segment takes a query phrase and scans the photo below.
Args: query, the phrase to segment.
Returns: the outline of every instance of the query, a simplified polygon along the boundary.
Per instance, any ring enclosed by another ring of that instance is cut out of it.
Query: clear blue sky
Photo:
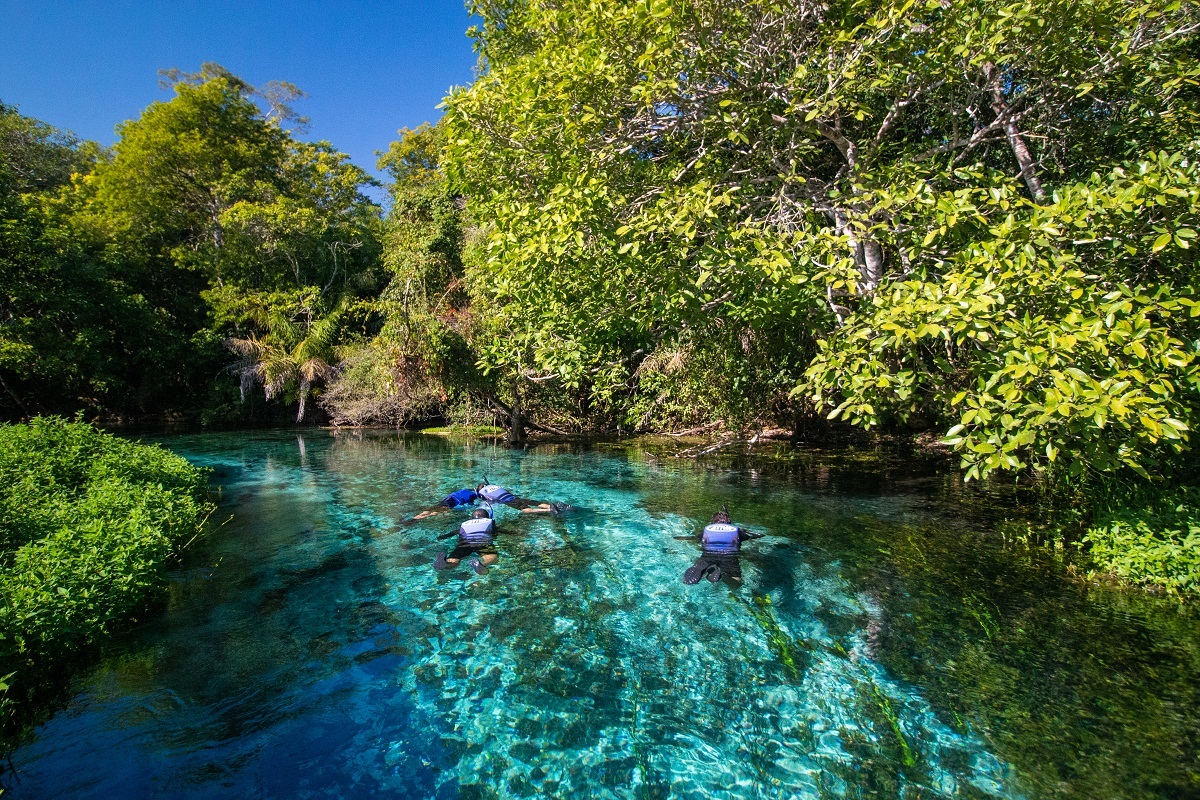
[[[470,83],[475,59],[465,32],[471,23],[462,0],[393,0],[389,2],[256,2],[70,2],[0,0],[0,101],[19,106],[21,112],[105,145],[115,141],[114,125],[138,115],[151,101],[170,99],[172,93],[158,88],[158,69],[174,67],[196,72],[203,61],[216,61],[254,85],[275,79],[292,82],[310,95],[296,104],[297,112],[312,119],[306,138],[328,140],[374,173],[375,151],[385,149],[400,127],[412,127],[441,116],[436,107],[451,86]]]

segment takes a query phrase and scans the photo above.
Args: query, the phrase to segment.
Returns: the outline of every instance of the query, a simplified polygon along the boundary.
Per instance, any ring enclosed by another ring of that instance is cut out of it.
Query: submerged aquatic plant
[[[795,640],[782,629],[770,611],[771,604],[770,595],[756,595],[749,601],[742,601],[755,620],[762,628],[772,649],[777,655],[789,677],[794,681],[800,681],[807,666],[807,657],[797,650],[798,645],[803,650],[811,649],[811,643]]]

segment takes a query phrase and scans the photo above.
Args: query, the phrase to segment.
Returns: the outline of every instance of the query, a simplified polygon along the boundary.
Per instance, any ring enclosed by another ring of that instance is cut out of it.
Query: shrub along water
[[[1127,583],[1158,587],[1171,594],[1200,594],[1200,487],[1182,486],[1166,492],[1143,490],[1136,497],[1126,499],[1100,514],[1096,525],[1089,529],[1084,538],[1090,545],[1090,555],[1098,571]]]
[[[89,425],[56,418],[35,418],[28,424],[0,426],[0,675],[4,676],[0,709],[9,722],[18,700],[27,699],[44,685],[49,666],[92,644],[152,605],[165,586],[165,565],[193,540],[213,507],[207,500],[207,472],[162,448],[128,441],[98,431]]]

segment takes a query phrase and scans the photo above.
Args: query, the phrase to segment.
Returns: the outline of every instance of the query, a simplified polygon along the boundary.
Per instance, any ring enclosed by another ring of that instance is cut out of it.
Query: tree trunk
[[[882,246],[875,239],[864,239],[861,243],[861,253],[860,272],[863,278],[863,283],[866,293],[873,293],[881,281],[883,276],[884,256]]]
[[[853,229],[845,212],[840,208],[833,211],[835,232],[846,237],[859,272],[860,284],[863,294],[871,294],[878,286],[883,277],[884,255],[882,246],[874,239],[860,239]]]
[[[515,446],[523,446],[525,441],[526,432],[525,428],[526,426],[521,401],[518,393],[514,392],[514,399],[511,408],[511,413],[509,418],[510,424],[508,439],[509,444]]]
[[[299,408],[296,421],[299,424],[303,423],[306,411],[306,402],[309,394],[310,384],[308,381],[301,381],[299,393]]]
[[[1003,127],[1014,155],[1020,168],[1019,177],[1024,181],[1034,200],[1039,203],[1045,202],[1046,194],[1038,176],[1037,163],[1011,115],[1009,107],[1004,97],[1000,72],[994,63],[988,62],[984,67],[985,76],[989,82],[992,96],[991,110],[999,117],[1004,117]]]
[[[0,385],[2,385],[6,392],[13,399],[17,405],[25,414],[27,418],[32,418],[32,415],[29,410],[22,401],[8,385],[0,374]]]

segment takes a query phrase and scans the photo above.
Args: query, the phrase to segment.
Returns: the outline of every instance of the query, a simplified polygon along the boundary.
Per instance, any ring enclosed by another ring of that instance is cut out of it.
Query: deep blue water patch
[[[72,700],[16,750],[4,787],[17,798],[702,797],[733,798],[884,797],[1200,797],[1200,625],[1169,602],[1070,583],[1056,559],[989,534],[989,511],[935,470],[898,471],[868,457],[709,466],[671,460],[649,447],[548,447],[521,452],[427,436],[304,433],[188,435],[164,443],[213,472],[223,500],[212,531],[174,575],[168,608],[110,646],[100,664],[77,679]],[[579,510],[553,519],[499,510],[498,562],[487,575],[432,570],[440,534],[458,525],[464,510],[407,526],[404,519],[484,473],[526,496],[572,502]],[[685,586],[680,578],[699,552],[686,537],[724,502],[741,523],[769,535],[744,546],[741,579]]]

